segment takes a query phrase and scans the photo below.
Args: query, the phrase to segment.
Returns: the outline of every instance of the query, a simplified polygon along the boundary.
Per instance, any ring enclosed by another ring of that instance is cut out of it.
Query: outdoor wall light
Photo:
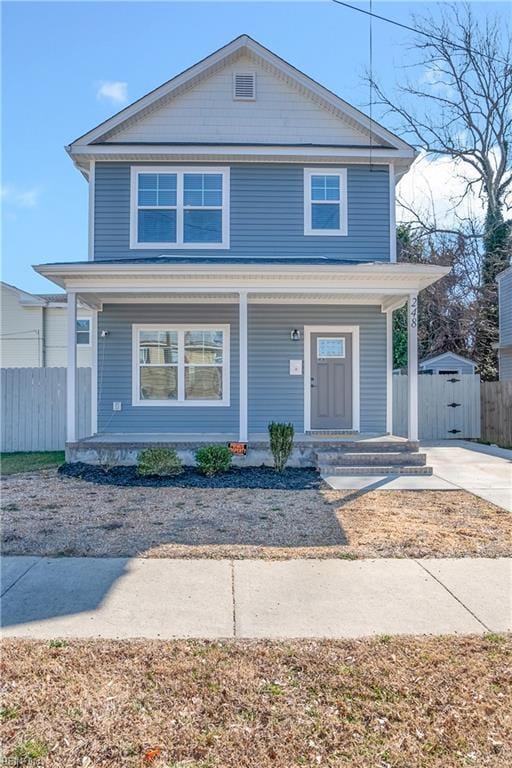
[[[290,336],[292,341],[300,341],[301,337],[301,335],[300,330],[295,328],[295,329],[292,330]]]

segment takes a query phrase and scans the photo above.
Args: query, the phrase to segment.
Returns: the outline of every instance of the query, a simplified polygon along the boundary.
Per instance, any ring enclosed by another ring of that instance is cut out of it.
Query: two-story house
[[[244,34],[73,142],[66,150],[89,184],[90,259],[87,263],[41,264],[35,269],[67,291],[69,324],[68,442],[76,443],[76,395],[74,331],[77,299],[93,311],[93,423],[88,447],[97,443],[235,439],[247,444],[263,438],[270,420],[292,422],[298,435],[335,434],[384,435],[392,432],[392,311],[409,303],[409,440],[417,441],[417,293],[447,273],[442,267],[396,263],[395,184],[415,159],[413,147]]]

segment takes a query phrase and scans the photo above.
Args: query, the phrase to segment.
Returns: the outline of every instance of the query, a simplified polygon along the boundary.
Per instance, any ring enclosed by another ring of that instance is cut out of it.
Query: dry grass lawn
[[[511,515],[473,495],[460,491],[377,491],[368,493],[331,491],[326,485],[314,490],[270,490],[112,487],[59,476],[55,470],[8,476],[3,482],[3,552],[15,555],[105,556],[275,558],[302,557],[410,557],[512,556],[512,536]]]
[[[5,754],[15,764],[29,764],[54,768],[114,768],[152,765],[156,768],[292,768],[296,766],[323,766],[355,768],[447,768],[466,766],[501,768],[512,765],[512,641],[502,635],[482,638],[383,638],[361,641],[209,643],[205,642],[138,642],[92,641],[56,642],[4,641],[2,657],[2,735]]]

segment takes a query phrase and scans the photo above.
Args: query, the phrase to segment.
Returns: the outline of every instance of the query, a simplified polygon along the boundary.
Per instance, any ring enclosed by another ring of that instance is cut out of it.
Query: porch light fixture
[[[295,328],[291,332],[290,337],[292,341],[300,341],[301,337],[301,335],[300,330]]]

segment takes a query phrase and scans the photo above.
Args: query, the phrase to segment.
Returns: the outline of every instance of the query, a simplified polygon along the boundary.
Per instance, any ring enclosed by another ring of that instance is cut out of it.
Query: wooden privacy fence
[[[418,424],[419,438],[425,440],[475,438],[480,438],[480,379],[478,375],[418,375]],[[393,434],[401,436],[407,436],[408,408],[408,375],[393,375]]]
[[[482,382],[481,393],[481,436],[483,440],[503,446],[508,447],[512,446],[512,380],[508,381],[490,382]]]
[[[0,449],[4,452],[60,450],[64,449],[66,438],[66,368],[1,368],[1,424]],[[91,433],[90,393],[91,389],[91,368],[79,368],[77,372],[78,390],[78,436],[82,437]]]

